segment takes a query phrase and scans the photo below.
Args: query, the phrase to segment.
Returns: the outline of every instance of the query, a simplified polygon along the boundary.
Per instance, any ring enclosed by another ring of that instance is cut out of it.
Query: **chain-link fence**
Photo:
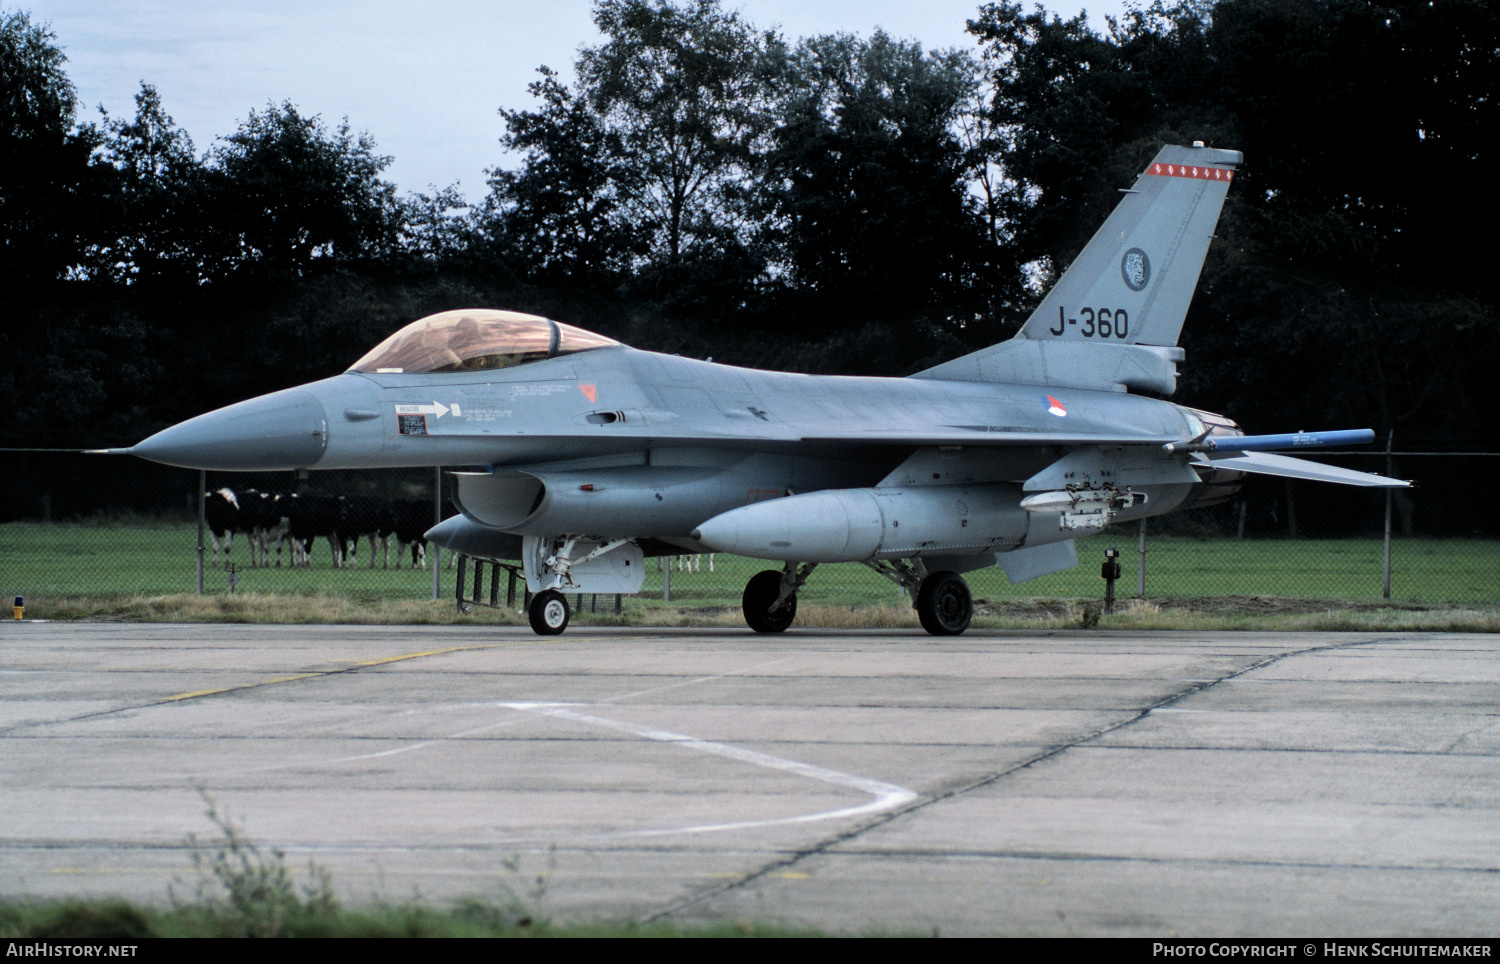
[[[360,600],[453,598],[458,571],[446,552],[438,568],[418,538],[437,518],[453,513],[449,480],[436,470],[288,473],[207,473],[168,468],[134,460],[62,453],[5,452],[0,543],[0,592],[32,599],[204,593],[329,594]],[[977,599],[1096,598],[1103,593],[1100,568],[1107,548],[1118,548],[1123,571],[1116,594],[1161,598],[1237,595],[1312,599],[1403,600],[1427,603],[1500,604],[1500,531],[1463,493],[1496,459],[1487,454],[1407,453],[1392,456],[1395,474],[1415,477],[1420,487],[1395,493],[1251,476],[1232,503],[1120,526],[1078,540],[1078,568],[1014,586],[997,566],[966,575]],[[693,605],[735,605],[749,577],[774,563],[722,555],[648,558],[645,595]],[[241,525],[226,546],[205,526],[200,589],[198,493],[231,490],[242,511],[252,511],[257,500],[292,499],[310,519],[291,533],[279,507],[258,531]],[[861,565],[823,565],[801,593],[805,601],[855,605],[899,601],[898,587]],[[1367,471],[1388,471],[1383,452],[1319,457]],[[328,526],[330,512],[338,516],[347,548]],[[508,581],[501,576],[498,595],[504,601]],[[294,548],[306,539],[310,553]]]

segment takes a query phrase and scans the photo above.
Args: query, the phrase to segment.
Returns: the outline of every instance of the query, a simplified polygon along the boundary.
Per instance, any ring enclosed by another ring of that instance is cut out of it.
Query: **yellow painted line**
[[[228,687],[187,692],[166,697],[162,702],[172,702],[260,687],[280,683],[323,676],[342,671],[311,672],[276,678]]]
[[[503,644],[490,644],[479,646],[464,646],[436,649],[388,657],[373,660],[357,661],[352,664],[358,667],[377,666],[407,660],[464,651],[487,649],[495,648]]]
[[[612,640],[605,637],[594,637],[578,634],[562,639],[555,637],[540,637],[523,639],[501,643],[450,647],[388,657],[372,660],[362,660],[348,659],[334,661],[355,668],[378,665],[427,656],[442,655],[455,652],[474,651],[507,647],[542,646],[561,642],[566,643],[600,643]],[[653,638],[644,634],[639,636],[621,636],[616,639],[632,640]]]
[[[362,668],[374,667],[408,660],[468,651],[477,651],[500,648],[508,644],[496,643],[434,649],[368,660],[356,661],[348,666],[336,669],[300,673],[226,687],[190,691],[165,697],[160,702],[169,703],[257,688],[283,683],[341,674]]]
[[[256,684],[246,684],[242,686],[194,691],[169,696],[164,698],[163,702],[171,702],[185,700],[205,696],[228,692],[261,684]]]

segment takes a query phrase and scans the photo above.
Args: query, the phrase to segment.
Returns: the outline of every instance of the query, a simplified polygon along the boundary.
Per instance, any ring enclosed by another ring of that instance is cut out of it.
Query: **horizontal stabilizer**
[[[1216,469],[1289,478],[1371,487],[1409,487],[1411,482],[1275,454],[1256,452],[1247,452],[1243,454],[1215,457],[1198,456],[1197,464]]]

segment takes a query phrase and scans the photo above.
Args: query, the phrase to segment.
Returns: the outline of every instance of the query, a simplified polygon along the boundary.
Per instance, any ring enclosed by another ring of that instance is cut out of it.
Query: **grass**
[[[536,873],[523,871],[519,856],[502,861],[502,877],[496,881],[501,900],[463,899],[444,906],[410,903],[378,903],[347,909],[336,898],[330,872],[312,861],[301,885],[281,850],[258,845],[200,788],[209,821],[219,830],[216,840],[203,841],[190,834],[186,841],[197,875],[191,899],[183,900],[173,894],[167,907],[146,906],[116,898],[45,901],[0,901],[0,939],[105,940],[122,941],[166,937],[255,938],[340,937],[757,937],[822,936],[815,932],[733,920],[694,926],[624,922],[558,923],[540,917],[534,908],[544,903],[552,868]]]
[[[0,526],[0,589],[12,594],[55,597],[122,594],[163,595],[193,591],[196,585],[197,531],[192,523],[95,525],[84,523],[29,524],[11,523]],[[325,593],[335,586],[340,594],[364,601],[394,598],[420,599],[431,595],[431,570],[332,568],[326,540],[314,548],[313,568],[248,568],[248,551],[243,539],[237,539],[230,555],[240,570],[238,591],[300,595]],[[215,593],[228,593],[228,573],[214,566],[211,546],[205,556],[204,590]]]
[[[287,938],[308,937],[421,938],[529,937],[534,938],[603,937],[647,938],[814,937],[828,936],[813,930],[737,919],[690,925],[663,923],[551,921],[517,916],[511,907],[473,898],[441,907],[414,903],[382,904],[354,908],[338,907],[291,913],[281,920],[274,936]],[[221,906],[189,904],[160,909],[115,899],[0,903],[0,939],[107,940],[122,942],[146,938],[217,938],[242,936],[241,919]]]
[[[1500,632],[1500,607],[1289,599],[1251,595],[1147,600],[1121,599],[1113,614],[1103,615],[1099,599],[1074,598],[976,599],[975,629],[1236,630]],[[477,607],[461,613],[452,600],[397,600],[366,604],[342,596],[208,595],[178,594],[169,596],[72,597],[27,604],[27,619],[149,622],[386,625],[526,625],[525,615],[513,609]],[[592,626],[714,627],[745,630],[738,603],[664,602],[658,599],[626,598],[623,613],[575,611],[572,625],[580,629]],[[915,612],[908,604],[889,601],[872,606],[810,602],[800,604],[794,628],[904,629],[920,631]]]
[[[453,570],[442,572],[441,601],[432,601],[432,570],[332,568],[326,543],[315,548],[313,568],[241,568],[235,593],[229,591],[227,573],[212,568],[204,573],[205,596],[196,596],[196,527],[187,523],[153,524],[136,519],[113,522],[0,525],[0,593],[27,596],[27,615],[35,618],[372,623],[520,622],[513,613],[496,614],[478,607],[469,618],[455,613]],[[1151,605],[1126,607],[1103,623],[1138,628],[1258,627],[1270,620],[1306,626],[1336,612],[1336,621],[1359,626],[1429,618],[1487,625],[1485,614],[1500,605],[1500,544],[1492,540],[1399,540],[1393,549],[1393,604],[1381,599],[1382,548],[1379,539],[1244,540],[1156,536],[1148,539],[1146,593]],[[976,624],[1047,628],[1081,624],[1084,605],[1104,594],[1098,566],[1108,545],[1120,547],[1124,574],[1116,589],[1121,598],[1136,595],[1138,556],[1134,532],[1120,531],[1079,540],[1077,568],[1014,586],[997,566],[967,575],[980,609]],[[670,572],[670,599],[663,599],[667,574],[649,559],[647,585],[620,616],[577,614],[579,624],[740,625],[739,596],[748,577],[774,563],[719,555],[712,571]],[[915,626],[909,602],[896,586],[860,565],[822,565],[801,593],[798,625]],[[241,566],[248,560],[241,541],[234,557]]]

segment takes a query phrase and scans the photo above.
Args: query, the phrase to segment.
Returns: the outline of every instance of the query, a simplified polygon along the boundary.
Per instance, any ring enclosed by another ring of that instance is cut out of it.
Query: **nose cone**
[[[221,470],[272,471],[313,467],[322,457],[327,446],[328,424],[325,410],[315,394],[301,388],[293,388],[232,405],[197,417],[157,433],[128,450],[129,454],[166,464],[194,468]]]

